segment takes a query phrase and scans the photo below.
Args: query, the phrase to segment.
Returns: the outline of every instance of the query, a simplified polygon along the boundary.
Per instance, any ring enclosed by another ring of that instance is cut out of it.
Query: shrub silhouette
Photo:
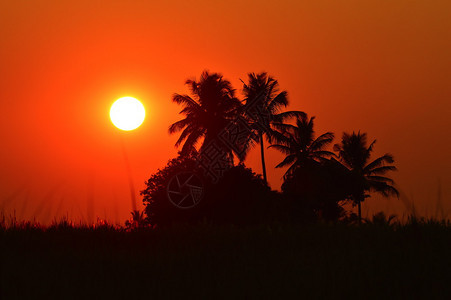
[[[287,176],[282,186],[282,190],[284,194],[290,201],[293,207],[294,217],[302,221],[314,221],[320,218],[329,221],[335,221],[344,215],[344,210],[340,204],[341,201],[345,201],[349,196],[349,172],[338,162],[334,158],[320,162],[312,160],[306,160],[302,167],[297,168],[292,174]]]
[[[275,201],[278,197],[276,192],[270,190],[261,177],[242,164],[230,168],[216,184],[211,183],[197,166],[196,160],[194,155],[187,156],[183,155],[169,161],[166,166],[152,175],[146,183],[146,189],[141,192],[145,206],[145,212],[147,216],[147,221],[152,225],[163,226],[176,223],[196,223],[202,221],[217,223],[246,224],[266,221],[275,217],[274,211]],[[204,186],[204,198],[195,206],[188,209],[179,209],[169,201],[167,194],[167,186],[171,178],[177,174],[188,171],[194,172],[202,179]]]

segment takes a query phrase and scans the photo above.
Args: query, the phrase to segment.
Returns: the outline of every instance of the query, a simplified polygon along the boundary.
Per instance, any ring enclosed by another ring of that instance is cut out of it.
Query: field
[[[367,223],[362,225],[329,224],[299,225],[277,224],[242,227],[205,224],[193,225],[179,225],[168,228],[129,231],[106,224],[91,226],[76,226],[64,221],[47,228],[26,224],[2,225],[0,230],[1,273],[0,282],[0,299],[92,299],[123,299],[138,297],[146,299],[185,298],[212,299],[271,298],[276,299],[307,298],[451,298],[451,225],[446,222],[412,220],[406,224]]]

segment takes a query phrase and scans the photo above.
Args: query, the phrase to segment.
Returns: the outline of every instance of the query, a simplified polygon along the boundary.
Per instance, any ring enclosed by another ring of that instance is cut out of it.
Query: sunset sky
[[[186,93],[185,79],[199,77],[203,70],[220,73],[230,80],[241,98],[241,81],[248,72],[267,72],[279,81],[281,88],[288,91],[291,110],[301,110],[316,118],[316,133],[334,131],[338,143],[343,131],[364,131],[372,139],[377,139],[375,154],[393,153],[399,171],[393,175],[403,196],[387,200],[375,196],[363,204],[363,216],[382,210],[400,215],[408,212],[406,203],[413,200],[416,208],[423,215],[437,216],[437,206],[451,217],[451,137],[451,2],[447,0],[413,0],[211,1],[13,1],[1,0],[0,5],[0,199],[0,210],[10,215],[15,211],[18,219],[35,219],[44,223],[67,214],[73,220],[92,221],[97,217],[123,223],[129,216],[131,207],[127,174],[121,147],[123,141],[129,158],[136,191],[143,190],[145,180],[178,152],[174,145],[178,135],[168,135],[168,126],[181,118],[181,107],[171,102],[172,93]],[[109,121],[109,110],[114,100],[124,96],[132,96],[142,101],[148,113],[143,125],[134,131],[121,132]],[[271,187],[279,190],[284,169],[274,169],[283,156],[269,148],[267,169]],[[245,162],[257,172],[261,172],[258,147]]]

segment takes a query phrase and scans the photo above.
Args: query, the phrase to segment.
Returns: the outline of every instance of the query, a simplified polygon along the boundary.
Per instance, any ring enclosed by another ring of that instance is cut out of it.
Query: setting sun
[[[140,101],[135,98],[131,97],[122,97],[114,102],[110,110],[110,118],[113,124],[118,128],[122,130],[128,131],[133,130],[137,128],[143,123],[145,116],[145,110],[143,105]]]
[[[66,0],[26,1],[0,0],[0,257],[0,300],[46,298],[135,298],[242,298],[326,298],[451,299],[451,0],[391,0],[220,1]]]

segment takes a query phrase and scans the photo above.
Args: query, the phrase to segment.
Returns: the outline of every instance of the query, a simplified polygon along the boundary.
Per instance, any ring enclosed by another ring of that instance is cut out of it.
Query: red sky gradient
[[[334,131],[338,139],[343,131],[360,130],[377,139],[376,154],[393,153],[399,170],[393,177],[404,195],[401,200],[373,197],[363,204],[363,216],[380,210],[401,215],[408,213],[405,202],[413,200],[416,208],[422,215],[437,216],[437,208],[451,216],[451,157],[451,139],[449,133],[451,126],[451,1],[370,0],[364,1],[161,1],[56,1],[0,1],[0,14],[0,209],[7,215],[15,211],[19,219],[35,219],[45,223],[67,214],[73,220],[93,221],[96,216],[123,223],[129,216],[131,208],[126,170],[120,144],[122,138],[126,146],[137,191],[142,189],[147,178],[177,153],[174,145],[178,135],[168,136],[167,127],[179,118],[180,107],[170,101],[172,93],[185,93],[184,80],[199,76],[204,69],[221,73],[240,91],[240,78],[245,79],[248,72],[266,71],[278,79],[282,88],[288,91],[292,110],[301,110],[316,117],[316,132]],[[114,100],[123,96],[132,96],[141,100],[147,109],[147,118],[140,128],[132,132],[120,132],[109,121],[109,109]],[[283,157],[270,148],[267,152],[270,185],[279,189],[284,170],[273,169]],[[261,172],[257,148],[245,162],[257,172]]]

